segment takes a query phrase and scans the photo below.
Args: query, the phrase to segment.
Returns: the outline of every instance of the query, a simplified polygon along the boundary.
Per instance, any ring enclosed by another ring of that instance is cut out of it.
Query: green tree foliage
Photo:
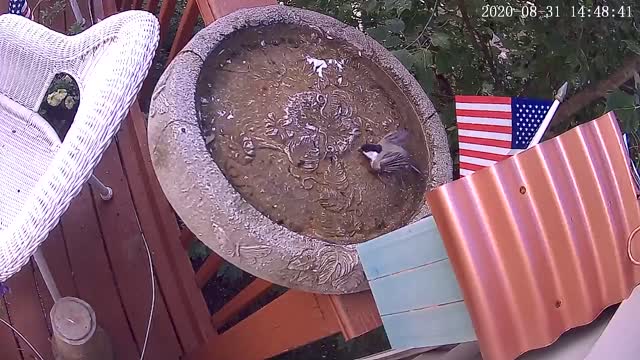
[[[619,68],[627,57],[640,54],[639,30],[640,6],[631,6],[631,18],[628,13],[629,0],[581,0],[570,3],[546,0],[533,2],[517,0],[365,0],[353,1],[319,0],[289,0],[287,4],[324,13],[361,29],[386,47],[411,71],[437,107],[448,131],[453,153],[457,147],[457,141],[454,111],[454,94],[467,94],[551,98],[558,87],[567,80],[573,93],[605,79]],[[601,115],[606,110],[615,109],[625,131],[636,133],[640,124],[634,100],[637,91],[632,86],[622,88],[582,109],[563,126],[562,130]],[[502,6],[515,12],[483,16],[488,5]],[[616,17],[603,17],[604,5],[609,13],[616,12]],[[584,17],[579,13],[580,5],[585,7]],[[590,9],[592,16],[587,16]]]

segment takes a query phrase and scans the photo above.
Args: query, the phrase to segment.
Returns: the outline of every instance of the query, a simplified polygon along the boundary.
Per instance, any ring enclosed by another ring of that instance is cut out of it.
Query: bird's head
[[[366,143],[368,144],[365,144],[360,147],[360,151],[368,158],[372,161],[375,160],[382,150],[382,146],[378,144],[372,144]]]

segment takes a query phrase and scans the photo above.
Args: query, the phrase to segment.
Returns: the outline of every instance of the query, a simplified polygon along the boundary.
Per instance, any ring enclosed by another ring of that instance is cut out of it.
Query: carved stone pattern
[[[183,106],[193,103],[201,60],[178,67],[174,66],[184,54],[180,53],[163,75],[153,94],[149,125],[149,147],[160,149],[151,153],[153,163],[166,196],[188,226],[211,248],[236,265],[270,281],[289,287],[324,293],[350,293],[366,289],[367,283],[354,245],[336,245],[298,234],[272,222],[245,201],[224,177],[204,145],[213,140],[215,133],[199,133],[199,121],[183,115],[194,111]],[[362,200],[362,194],[351,187],[339,156],[373,122],[361,115],[372,103],[353,103],[348,93],[339,90],[351,86],[350,91],[370,92],[365,97],[375,100],[377,89],[360,87],[356,78],[338,83],[338,90],[329,91],[325,83],[318,81],[317,88],[291,96],[285,116],[278,118],[272,114],[266,114],[266,120],[252,129],[247,129],[237,141],[240,164],[251,161],[257,148],[264,146],[288,153],[287,160],[292,164],[302,162],[302,171],[292,173],[301,185],[315,193],[316,199],[327,212],[344,214],[347,229],[357,228],[361,214],[352,209]],[[317,29],[333,29],[332,37],[341,39],[361,50],[361,56],[371,59],[393,77],[412,103],[420,117],[425,120],[424,133],[429,145],[435,149],[432,188],[451,179],[451,161],[446,144],[446,135],[438,118],[427,118],[433,108],[419,86],[397,60],[374,41],[366,38],[358,31],[325,16],[303,10],[280,6],[260,8],[241,10],[221,19],[197,34],[185,49],[205,55],[215,51],[220,41],[239,29],[253,25],[283,22],[310,25]],[[346,131],[335,132],[340,135],[328,138],[321,133],[324,126],[338,126]],[[316,173],[312,171],[320,159],[329,159],[330,163],[326,171]],[[386,113],[381,115],[382,126],[387,119],[394,119],[398,114]],[[179,91],[169,82],[182,81]],[[175,122],[188,124],[185,134],[183,125],[169,126]],[[307,127],[309,123],[323,124],[314,128]],[[168,139],[177,141],[173,143],[161,143]],[[312,115],[315,121],[304,121]],[[172,134],[157,136],[165,131]]]

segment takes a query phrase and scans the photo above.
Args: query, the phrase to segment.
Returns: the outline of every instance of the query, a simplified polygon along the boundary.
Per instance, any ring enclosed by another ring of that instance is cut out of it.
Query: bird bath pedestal
[[[54,355],[56,360],[114,360],[114,355],[112,345],[105,331],[97,324],[95,313],[88,303],[80,299],[68,297],[57,300],[50,312],[51,321],[53,330],[52,345]]]
[[[365,290],[368,286],[355,248],[356,244],[385,234],[428,215],[430,211],[423,199],[425,192],[451,180],[451,161],[445,131],[430,101],[412,76],[397,59],[376,42],[356,29],[314,12],[277,5],[241,10],[222,18],[198,33],[171,63],[157,84],[151,103],[148,137],[153,165],[166,196],[180,217],[199,239],[229,262],[257,276],[286,287],[327,294],[344,294]],[[368,161],[358,150],[364,143],[378,142],[385,134],[400,128],[408,129],[410,136],[405,146],[422,174],[409,172],[392,175],[372,174]]]

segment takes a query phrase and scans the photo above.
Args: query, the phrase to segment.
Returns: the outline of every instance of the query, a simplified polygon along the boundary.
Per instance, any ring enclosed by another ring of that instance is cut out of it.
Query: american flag
[[[467,176],[478,170],[496,163],[520,152],[527,148],[554,101],[512,97],[480,96],[455,96],[456,115],[458,127],[460,166],[460,176]]]
[[[23,16],[29,18],[33,21],[33,15],[29,6],[26,0],[9,0],[9,13]]]

